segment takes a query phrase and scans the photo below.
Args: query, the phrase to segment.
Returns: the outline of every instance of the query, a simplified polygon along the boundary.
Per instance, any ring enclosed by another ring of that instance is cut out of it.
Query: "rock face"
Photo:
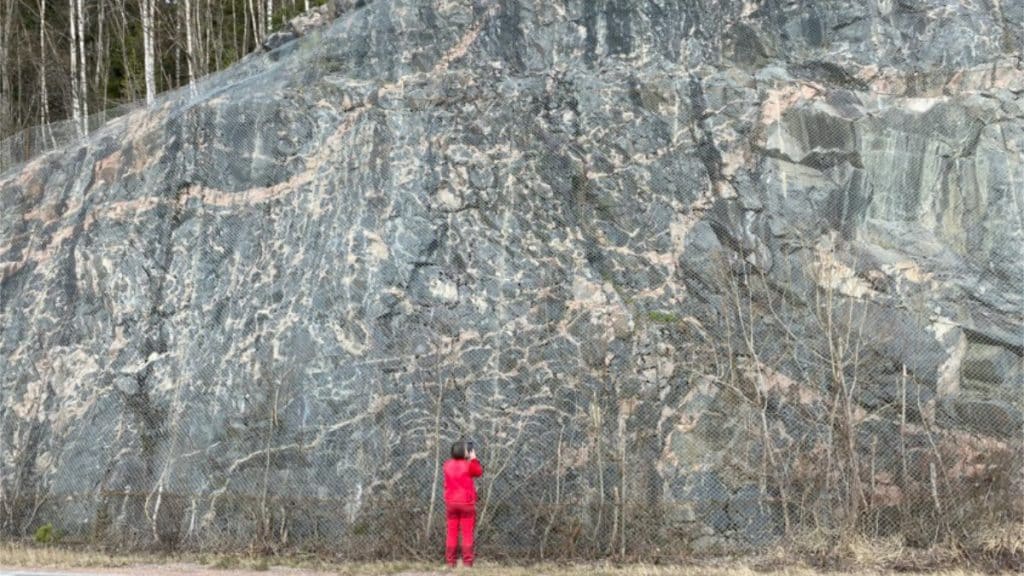
[[[438,547],[442,518],[438,465],[451,441],[468,434],[478,442],[487,473],[479,482],[480,546],[510,554],[658,553],[762,545],[788,530],[849,522],[878,531],[909,531],[940,509],[968,525],[983,484],[1020,500],[1024,325],[1024,13],[1005,1],[888,0],[643,2],[636,0],[568,1],[400,0],[342,3],[325,12],[338,19],[295,40],[278,37],[271,49],[100,129],[81,145],[49,153],[0,177],[0,528],[17,536],[48,522],[70,535],[138,545],[327,547],[352,553],[393,554]]]

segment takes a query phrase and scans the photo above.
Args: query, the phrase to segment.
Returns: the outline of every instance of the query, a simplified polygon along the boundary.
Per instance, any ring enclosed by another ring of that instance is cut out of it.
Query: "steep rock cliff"
[[[1021,429],[1024,280],[1024,85],[1021,11],[997,0],[950,4],[944,1],[718,2],[401,0],[337,4],[335,21],[296,40],[280,36],[263,52],[99,130],[79,145],[48,153],[0,177],[0,526],[11,535],[50,521],[68,533],[142,544],[236,545],[253,541],[335,546],[373,541],[399,554],[439,528],[437,461],[460,434],[475,436],[488,469],[481,485],[481,543],[509,550],[593,552],[763,544],[789,528],[855,511],[837,493],[869,501],[877,524],[899,529],[917,483],[945,477],[942,496],[970,504],[970,464],[1012,451]],[[815,475],[808,462],[830,462],[821,450],[852,461]]]

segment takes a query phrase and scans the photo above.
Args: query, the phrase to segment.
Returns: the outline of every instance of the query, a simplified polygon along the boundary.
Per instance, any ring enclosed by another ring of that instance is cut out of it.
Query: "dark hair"
[[[452,444],[451,449],[451,458],[461,460],[466,459],[467,455],[466,442],[462,441],[459,441]]]

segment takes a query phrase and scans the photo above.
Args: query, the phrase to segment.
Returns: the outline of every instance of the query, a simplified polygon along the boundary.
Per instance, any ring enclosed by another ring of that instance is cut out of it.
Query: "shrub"
[[[53,528],[52,523],[47,523],[38,527],[34,534],[34,539],[36,543],[45,545],[57,542],[59,539],[59,532]]]
[[[670,313],[656,310],[654,311],[649,311],[647,314],[649,320],[655,323],[666,324],[671,324],[679,321],[678,315]]]

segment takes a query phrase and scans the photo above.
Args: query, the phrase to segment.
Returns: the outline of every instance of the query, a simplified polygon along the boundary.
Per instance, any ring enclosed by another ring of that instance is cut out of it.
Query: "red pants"
[[[446,561],[448,565],[455,566],[457,557],[456,553],[459,531],[462,535],[462,553],[464,566],[472,566],[474,558],[473,553],[473,536],[475,521],[475,504],[447,504],[447,510],[446,514],[447,522],[446,553]]]

